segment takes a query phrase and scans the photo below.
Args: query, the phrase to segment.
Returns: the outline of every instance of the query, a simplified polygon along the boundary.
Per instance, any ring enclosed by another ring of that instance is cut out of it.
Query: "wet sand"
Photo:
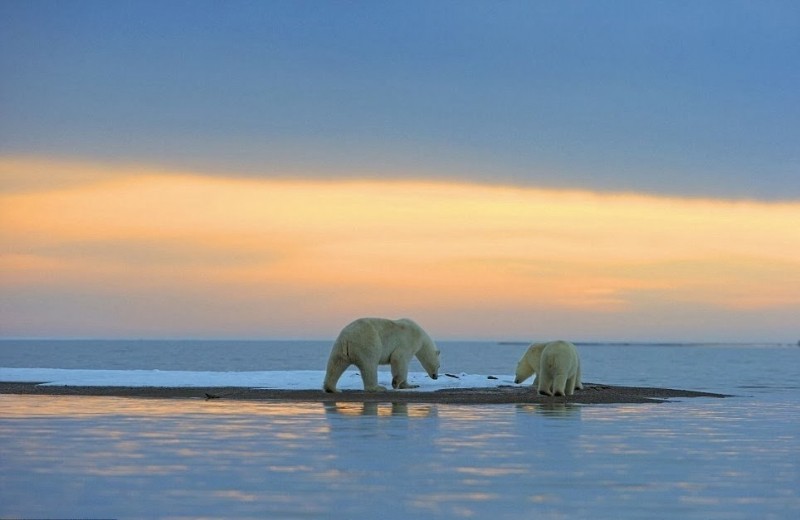
[[[607,404],[664,402],[671,399],[703,397],[722,398],[731,396],[722,394],[676,389],[616,386],[591,383],[584,383],[584,388],[571,396],[561,397],[538,396],[530,385],[520,386],[503,386],[495,388],[475,388],[445,389],[434,391],[391,391],[372,393],[355,390],[331,394],[318,390],[297,390],[227,387],[170,387],[44,386],[37,382],[15,383],[0,383],[0,394],[100,396],[138,398],[210,399],[321,402],[408,403],[480,404],[564,402],[582,404]]]

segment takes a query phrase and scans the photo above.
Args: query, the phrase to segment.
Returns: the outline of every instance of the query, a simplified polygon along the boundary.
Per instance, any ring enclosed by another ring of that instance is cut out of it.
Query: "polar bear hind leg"
[[[576,387],[576,380],[574,376],[573,377],[567,378],[565,390],[566,395],[570,396],[574,394],[574,391]]]
[[[371,359],[371,356],[358,356],[360,357],[353,361],[360,371],[365,391],[370,392],[376,392],[385,391],[386,388],[378,384],[378,361]]]
[[[554,377],[553,381],[552,390],[553,393],[550,395],[563,396],[567,394],[565,394],[567,383],[567,376],[564,374],[559,374]]]
[[[544,395],[553,396],[552,385],[553,387],[553,381],[549,374],[540,373],[538,376],[538,381],[537,390],[540,395]]]
[[[345,356],[336,353],[332,353],[329,358],[327,366],[326,373],[323,385],[323,391],[330,393],[338,393],[337,385],[338,381],[342,375],[351,364],[349,360]]]

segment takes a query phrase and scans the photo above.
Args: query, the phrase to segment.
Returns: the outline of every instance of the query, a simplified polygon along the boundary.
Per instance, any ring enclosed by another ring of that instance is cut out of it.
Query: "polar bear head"
[[[517,384],[521,383],[530,377],[539,372],[539,369],[542,351],[546,345],[546,343],[531,344],[517,364],[515,382]]]
[[[433,341],[426,338],[426,340],[422,342],[422,346],[416,354],[417,358],[430,377],[434,380],[438,378],[438,370],[440,366],[440,352],[434,345]]]

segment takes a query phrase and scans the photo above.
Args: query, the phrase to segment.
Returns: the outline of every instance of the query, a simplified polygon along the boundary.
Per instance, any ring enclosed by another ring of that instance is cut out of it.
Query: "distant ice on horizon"
[[[0,368],[0,382],[38,382],[50,386],[99,386],[122,387],[238,387],[298,390],[321,389],[325,371],[317,370],[262,371],[232,372],[190,371],[61,369],[45,368]],[[450,388],[490,388],[514,383],[513,376],[499,376],[495,380],[486,375],[464,374],[440,375],[435,381],[422,372],[410,372],[408,381],[419,386],[419,390],[429,391]],[[338,389],[355,390],[364,389],[359,372],[349,369],[339,381]],[[379,384],[391,389],[391,372],[379,370]]]

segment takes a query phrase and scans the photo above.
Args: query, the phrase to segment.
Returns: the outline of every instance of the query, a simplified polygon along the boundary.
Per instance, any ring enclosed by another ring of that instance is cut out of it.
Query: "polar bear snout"
[[[431,379],[435,380],[438,379],[438,373],[432,373],[434,374],[429,374],[431,378]]]

